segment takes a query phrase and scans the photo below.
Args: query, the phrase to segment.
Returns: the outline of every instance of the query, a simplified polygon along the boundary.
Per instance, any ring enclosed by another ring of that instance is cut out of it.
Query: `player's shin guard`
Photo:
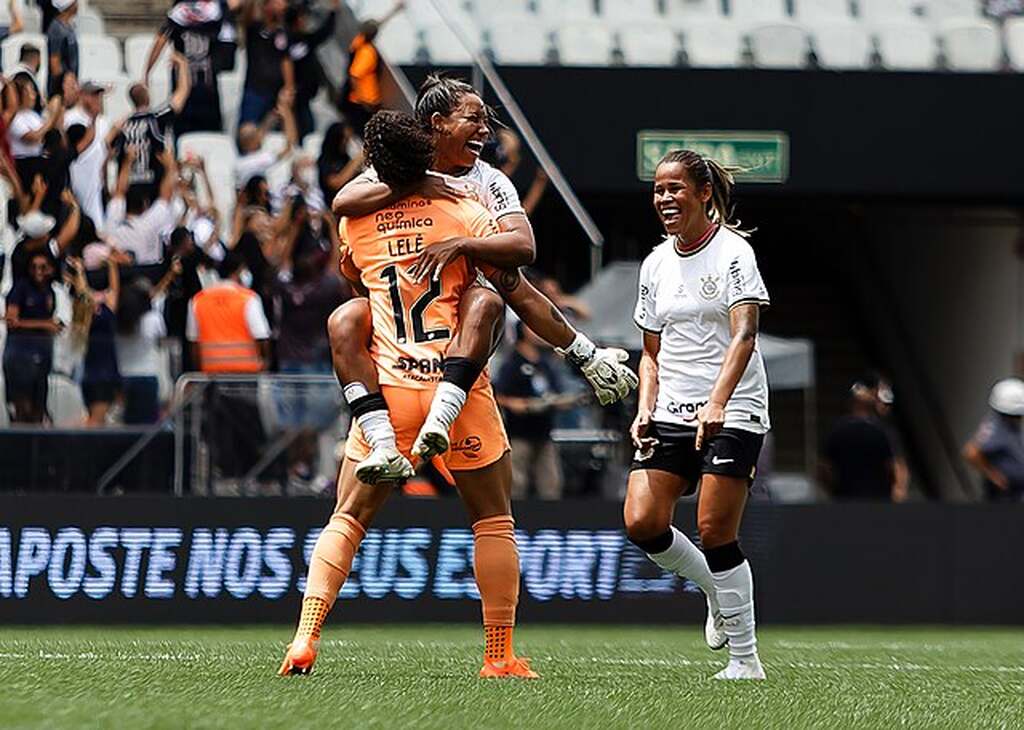
[[[633,543],[645,551],[651,560],[667,571],[694,581],[703,591],[709,599],[713,610],[717,610],[717,602],[714,583],[704,553],[684,534],[672,525],[668,532],[654,540]]]
[[[302,612],[296,636],[309,636],[315,639],[319,637],[322,626],[347,577],[354,557],[365,534],[365,528],[351,515],[335,512],[318,538],[311,558]]]
[[[727,544],[706,550],[707,561],[712,574],[721,612],[725,621],[725,631],[729,640],[730,658],[741,659],[757,656],[752,571],[737,542]]]
[[[520,573],[513,518],[507,514],[483,519],[473,524],[474,540],[474,570],[481,598],[485,636],[485,661],[491,662],[508,660],[514,658],[512,635],[519,593]]]

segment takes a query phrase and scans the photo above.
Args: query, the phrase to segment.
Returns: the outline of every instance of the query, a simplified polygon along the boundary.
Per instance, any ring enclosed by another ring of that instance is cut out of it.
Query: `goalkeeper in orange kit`
[[[393,422],[397,447],[404,457],[431,458],[441,450],[431,445],[424,423],[439,416],[450,424],[450,449],[441,456],[474,523],[474,570],[481,598],[485,636],[483,677],[537,677],[524,658],[516,657],[512,642],[520,578],[510,499],[511,471],[508,439],[483,364],[458,363],[467,372],[451,374],[452,367],[443,366],[445,352],[460,327],[459,303],[466,290],[479,285],[475,266],[463,257],[447,265],[437,277],[418,283],[407,272],[425,248],[457,236],[483,237],[499,231],[490,214],[474,200],[430,199],[412,195],[370,216],[342,220],[343,271],[368,294],[374,334],[370,350],[380,380],[382,397]],[[390,494],[394,481],[368,485],[355,478],[355,466],[371,452],[359,424],[353,422],[339,479],[337,505],[312,554],[299,626],[280,669],[282,675],[308,673],[315,662],[322,625],[344,583],[367,526]],[[408,186],[423,178],[432,161],[433,145],[429,131],[407,114],[380,111],[368,122],[366,133],[366,155],[382,180],[396,186]],[[449,404],[435,397],[443,371],[460,383],[467,394],[460,408],[438,415],[438,408],[452,410]],[[458,449],[458,444],[474,444],[472,449]]]

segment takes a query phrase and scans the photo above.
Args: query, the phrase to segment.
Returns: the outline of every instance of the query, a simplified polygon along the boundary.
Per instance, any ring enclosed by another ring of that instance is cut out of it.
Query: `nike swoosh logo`
[[[734,462],[734,459],[731,458],[727,459],[721,459],[717,457],[713,457],[711,462],[715,465],[720,465]]]

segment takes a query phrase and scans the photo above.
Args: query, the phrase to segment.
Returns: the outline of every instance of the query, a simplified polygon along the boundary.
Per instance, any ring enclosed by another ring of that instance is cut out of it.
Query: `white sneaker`
[[[739,658],[732,657],[726,667],[712,677],[718,680],[766,680],[766,675],[758,657],[756,654],[751,657]]]
[[[385,482],[396,482],[411,478],[415,472],[410,462],[396,449],[392,447],[379,447],[372,450],[369,456],[357,465],[355,471],[356,478],[363,483],[374,485]]]
[[[450,445],[447,429],[435,421],[426,421],[422,427],[412,447],[412,454],[426,461],[437,455],[442,454],[448,450]]]
[[[705,625],[705,638],[707,645],[710,649],[715,651],[720,650],[728,645],[728,638],[725,632],[725,623],[724,619],[719,611],[714,610],[709,599],[707,606],[707,617]]]

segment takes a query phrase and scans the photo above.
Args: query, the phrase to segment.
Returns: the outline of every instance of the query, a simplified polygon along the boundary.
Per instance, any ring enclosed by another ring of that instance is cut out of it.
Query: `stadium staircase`
[[[108,35],[122,39],[133,33],[152,33],[161,25],[169,4],[167,0],[91,0],[90,6],[101,13],[104,19]]]

